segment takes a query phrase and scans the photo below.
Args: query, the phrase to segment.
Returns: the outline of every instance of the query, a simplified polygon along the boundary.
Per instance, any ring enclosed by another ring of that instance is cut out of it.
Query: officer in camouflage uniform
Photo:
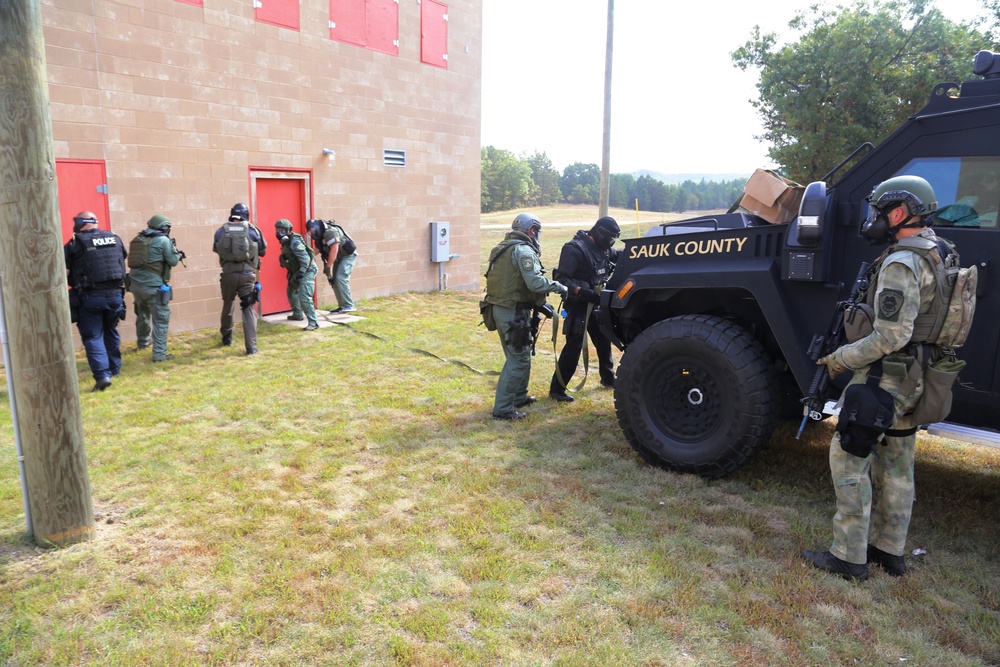
[[[287,288],[286,293],[292,312],[287,319],[294,320],[308,320],[304,331],[313,331],[319,328],[315,313],[314,303],[315,277],[318,271],[312,252],[301,235],[294,233],[291,222],[286,219],[280,219],[275,223],[276,235],[281,247],[279,263],[287,271]]]
[[[849,386],[866,383],[871,372],[873,379],[881,372],[876,385],[891,395],[892,423],[874,452],[845,452],[840,422],[831,442],[829,458],[838,507],[833,520],[833,542],[828,552],[805,550],[801,556],[817,567],[848,579],[868,579],[868,563],[876,563],[892,576],[902,576],[906,570],[903,556],[914,497],[914,457],[916,424],[911,415],[923,392],[922,374],[917,363],[917,382],[906,382],[908,370],[915,362],[911,345],[923,342],[913,335],[917,315],[929,312],[936,295],[937,282],[932,261],[915,252],[895,248],[896,242],[910,237],[937,238],[925,216],[938,207],[933,190],[927,180],[914,176],[894,176],[876,187],[869,198],[870,214],[861,233],[872,242],[893,244],[875,264],[872,333],[840,348],[816,363],[826,365],[831,378],[851,369],[855,372]],[[845,410],[841,410],[841,422],[846,423]]]
[[[170,315],[169,301],[173,295],[169,285],[172,269],[185,255],[176,248],[169,237],[171,222],[165,215],[154,215],[147,221],[147,229],[141,231],[130,244],[133,253],[129,263],[133,267],[129,274],[129,290],[133,295],[136,320],[137,349],[141,350],[149,347],[152,341],[152,362],[160,362],[174,358],[167,351],[167,338]],[[140,248],[145,256],[140,259],[141,265],[132,261],[140,256]]]
[[[516,409],[537,401],[535,397],[527,394],[531,362],[530,320],[532,308],[544,305],[546,293],[557,292],[566,296],[567,288],[559,282],[546,278],[540,260],[539,240],[541,227],[541,221],[533,214],[521,213],[513,220],[512,229],[500,244],[490,252],[486,300],[490,303],[505,357],[505,362],[497,384],[493,413],[494,420],[519,420],[528,416]]]

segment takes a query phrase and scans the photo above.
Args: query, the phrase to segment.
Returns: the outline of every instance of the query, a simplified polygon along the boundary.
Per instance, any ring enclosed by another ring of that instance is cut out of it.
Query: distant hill
[[[747,179],[752,174],[746,173],[687,174],[664,174],[647,170],[639,170],[631,173],[636,178],[643,176],[648,176],[665,184],[679,184],[689,180],[698,183],[703,179],[707,182],[719,182],[730,181],[736,179]]]

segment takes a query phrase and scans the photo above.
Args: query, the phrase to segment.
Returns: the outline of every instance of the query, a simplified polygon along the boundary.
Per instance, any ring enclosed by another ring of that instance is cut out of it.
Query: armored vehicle
[[[997,222],[1000,193],[1000,56],[983,50],[976,57],[973,70],[978,80],[936,85],[929,103],[878,146],[866,143],[823,178],[800,189],[801,203],[789,223],[775,224],[743,211],[656,226],[640,238],[626,240],[617,265],[601,297],[600,319],[604,332],[623,351],[614,393],[617,418],[627,440],[646,460],[674,470],[718,478],[739,468],[767,443],[779,419],[802,418],[802,403],[817,369],[808,351],[814,335],[828,328],[837,303],[849,295],[862,262],[872,262],[884,248],[871,246],[859,233],[868,211],[866,199],[878,183],[897,174],[919,175],[932,183],[939,205],[933,229],[956,243],[963,266],[978,266],[977,312],[969,338],[957,355],[968,362],[953,390],[954,402],[947,424],[930,425],[929,431],[992,445],[1000,425],[1000,310],[996,303],[1000,272],[991,270],[993,257],[1000,258],[1000,229]],[[845,383],[842,377],[828,398],[836,399]]]

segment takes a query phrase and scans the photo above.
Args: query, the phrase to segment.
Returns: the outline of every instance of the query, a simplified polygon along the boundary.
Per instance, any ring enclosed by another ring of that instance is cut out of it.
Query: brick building
[[[273,223],[287,217],[301,234],[309,218],[336,219],[359,244],[359,258],[351,283],[356,300],[408,290],[479,289],[479,247],[482,0],[158,0],[42,0],[50,101],[64,238],[70,237],[73,213],[88,208],[127,242],[158,212],[171,217],[174,237],[189,257],[174,273],[171,332],[219,326],[218,258],[211,252],[213,234],[235,202],[245,202],[271,245],[262,272],[264,313],[286,310],[284,270],[278,266]],[[439,265],[431,261],[431,222],[449,222],[450,253],[459,256]],[[319,304],[335,302],[322,274],[316,287]],[[121,333],[134,338],[131,316]]]

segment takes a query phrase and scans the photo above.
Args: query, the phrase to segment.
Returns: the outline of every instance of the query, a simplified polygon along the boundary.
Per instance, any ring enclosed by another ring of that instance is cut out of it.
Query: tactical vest
[[[951,242],[941,237],[928,238],[921,236],[912,236],[899,240],[882,262],[882,266],[892,260],[892,255],[898,252],[910,251],[922,258],[927,259],[934,271],[936,285],[934,298],[927,312],[917,314],[914,320],[911,342],[937,344],[948,313],[949,304],[954,288],[954,272],[959,269],[959,256]],[[874,309],[875,290],[871,289],[866,296],[866,302]]]
[[[133,269],[144,269],[156,275],[169,278],[169,266],[162,259],[150,262],[150,249],[153,239],[164,234],[160,232],[149,234],[141,232],[130,241],[129,247],[128,266]]]
[[[73,288],[82,291],[97,289],[112,289],[121,287],[125,276],[125,263],[119,238],[113,233],[105,230],[97,230],[89,232],[76,233],[71,244],[80,244],[71,250],[72,264],[70,268],[69,282]]]
[[[486,300],[491,303],[513,309],[517,303],[530,303],[537,306],[544,304],[545,294],[536,294],[528,289],[519,268],[512,258],[515,245],[524,245],[534,250],[530,244],[525,241],[528,237],[518,232],[512,232],[501,243],[491,250],[489,258],[489,267],[486,274],[487,282],[487,293]]]
[[[220,239],[217,246],[220,262],[224,273],[255,271],[258,266],[258,246],[249,236],[249,224],[228,222],[223,225]]]
[[[304,238],[300,234],[292,232],[287,238],[287,242],[281,242],[281,257],[283,261],[281,263],[290,273],[294,273],[301,269],[303,270],[308,269],[308,265],[301,268],[299,260],[292,249],[292,245],[297,238],[300,241],[308,254],[312,254]]]
[[[591,289],[595,289],[600,285],[606,283],[609,277],[610,265],[608,258],[608,251],[600,250],[592,243],[580,238],[574,238],[569,243],[575,248],[583,258],[583,262],[578,263],[574,274],[570,275],[560,271],[558,266],[554,272],[554,278],[559,279],[560,275],[577,282],[587,283]]]

